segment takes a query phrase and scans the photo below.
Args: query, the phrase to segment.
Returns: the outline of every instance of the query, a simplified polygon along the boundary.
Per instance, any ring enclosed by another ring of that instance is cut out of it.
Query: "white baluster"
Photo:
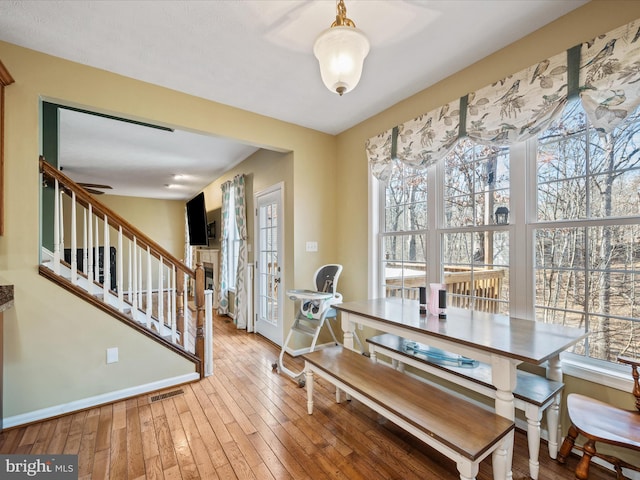
[[[87,234],[88,236],[87,227],[87,210],[83,208],[83,246],[82,253],[83,257],[82,258],[83,262],[82,264],[83,268],[82,269],[83,273],[87,274],[88,268],[88,254],[87,249],[88,241]]]
[[[132,291],[133,293],[133,280],[132,282],[133,274],[133,267],[134,263],[132,261],[133,255],[132,251],[133,241],[128,242],[129,247],[128,268],[128,294],[127,298],[130,303],[133,304]]]
[[[121,313],[124,309],[123,286],[123,237],[122,226],[119,226],[118,233],[118,245],[116,254],[117,258],[117,284],[118,300],[119,310]]]
[[[151,328],[152,301],[152,273],[151,266],[152,268],[150,248],[151,247],[147,246],[147,285],[146,300],[147,298],[146,307],[146,316],[147,328]]]
[[[94,282],[99,283],[100,270],[99,257],[99,219],[97,215],[95,217],[95,239],[96,241],[94,247],[94,276],[93,278]]]
[[[88,230],[88,238],[87,253],[88,259],[87,276],[89,285],[88,286],[88,291],[91,292],[91,287],[92,281],[94,277],[94,258],[93,226],[93,219],[92,206],[93,205],[89,204],[88,211],[88,220],[87,224]]]
[[[56,178],[54,186],[54,221],[53,246],[54,250],[53,255],[53,269],[58,276],[60,273],[60,208],[59,187],[59,183]]]
[[[158,306],[157,315],[159,326],[160,331],[162,330],[162,326],[165,324],[164,319],[164,285],[163,272],[164,268],[162,256],[161,255],[159,259],[158,274]]]
[[[171,285],[169,297],[171,300],[170,312],[171,318],[170,323],[172,331],[172,341],[174,344],[178,344],[177,335],[177,312],[176,289],[176,270],[174,265],[172,263],[169,275],[170,277]]]
[[[143,278],[142,259],[143,253],[141,247],[138,253],[137,260],[138,264],[137,269],[138,267],[138,272],[137,283],[138,281],[137,290],[137,298],[138,304],[137,306],[139,310],[142,310],[143,288],[143,284],[142,280]]]
[[[76,214],[77,216],[76,207],[76,194],[72,190],[71,201],[71,252],[70,258],[71,262],[71,284],[77,285],[78,281],[77,270],[77,225]]]
[[[133,255],[132,259],[133,269],[133,298],[132,302],[133,308],[134,319],[137,319],[138,311],[138,281],[137,279],[139,274],[138,271],[138,264],[137,259],[138,255],[137,248],[137,239],[134,235],[133,242]]]
[[[111,281],[110,280],[110,243],[109,228],[108,219],[105,213],[103,218],[104,224],[103,223],[104,228],[103,265],[103,301],[108,304],[108,296],[109,294]]]

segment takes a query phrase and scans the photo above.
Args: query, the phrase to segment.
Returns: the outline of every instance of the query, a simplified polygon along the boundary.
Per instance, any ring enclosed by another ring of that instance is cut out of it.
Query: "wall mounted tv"
[[[193,246],[208,246],[208,239],[207,218],[204,193],[202,192],[186,203],[188,229],[189,235],[189,243]]]

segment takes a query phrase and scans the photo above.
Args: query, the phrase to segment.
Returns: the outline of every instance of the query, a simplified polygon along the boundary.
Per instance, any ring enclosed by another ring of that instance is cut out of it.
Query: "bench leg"
[[[377,358],[376,349],[375,345],[371,344],[369,346],[370,359],[375,363],[377,363]]]
[[[313,398],[314,382],[313,373],[308,367],[306,370],[306,377],[307,399],[307,405],[308,413],[310,416],[313,412]]]
[[[502,440],[501,444],[492,454],[493,478],[497,480],[504,480],[508,478],[507,473],[510,474],[510,465],[507,460],[508,454],[513,445],[514,435],[513,430]],[[508,466],[509,470],[507,470]]]
[[[557,458],[559,433],[560,430],[559,417],[561,394],[559,392],[556,396],[553,402],[546,411],[546,418],[548,429],[548,446],[550,458],[555,459]]]
[[[527,421],[527,434],[529,457],[529,463],[530,477],[534,480],[538,480],[539,470],[540,431],[541,412],[539,407],[532,405],[527,405],[525,409],[525,414]]]
[[[460,480],[475,480],[477,475],[479,471],[479,464],[467,461],[462,461],[457,463],[457,469],[460,475]]]
[[[336,385],[335,399],[336,397],[336,403],[341,403],[341,391]]]

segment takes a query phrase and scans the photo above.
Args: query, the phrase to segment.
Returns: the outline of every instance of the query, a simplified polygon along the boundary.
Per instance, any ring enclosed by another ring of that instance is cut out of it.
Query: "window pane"
[[[463,140],[458,143],[452,152],[445,158],[444,189],[444,224],[448,227],[456,227],[480,225],[487,225],[495,223],[495,210],[499,207],[509,207],[509,164],[508,149],[478,145],[470,140]]]
[[[448,305],[485,311],[507,313],[509,297],[508,283],[509,235],[507,231],[487,232],[446,233],[442,237],[444,264],[443,278],[448,290]]]
[[[620,352],[634,356],[640,355],[639,321],[640,315],[640,277],[640,226],[638,222],[640,209],[640,123],[637,112],[611,133],[597,132],[588,125],[578,102],[568,110],[562,119],[540,137],[537,162],[538,198],[538,220],[558,222],[558,227],[535,230],[536,302],[536,318],[544,321],[588,328],[590,336],[574,350],[578,353],[600,360],[613,361]],[[626,225],[612,223],[617,218],[626,218]]]
[[[393,175],[385,189],[385,232],[412,231],[426,229],[427,213],[427,177],[425,173],[402,165],[398,163],[394,168]]]

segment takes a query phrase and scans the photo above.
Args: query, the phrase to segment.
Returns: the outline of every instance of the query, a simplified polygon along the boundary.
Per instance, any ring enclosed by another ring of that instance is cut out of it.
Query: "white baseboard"
[[[3,428],[5,429],[22,425],[55,417],[69,413],[109,403],[163,389],[170,387],[195,381],[200,378],[199,373],[195,373],[187,374],[158,381],[103,394],[55,406],[49,407],[18,415],[3,418]]]

